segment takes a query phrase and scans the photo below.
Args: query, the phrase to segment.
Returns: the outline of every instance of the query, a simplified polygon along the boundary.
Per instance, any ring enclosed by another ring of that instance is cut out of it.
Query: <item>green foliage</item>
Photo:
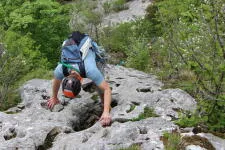
[[[141,19],[136,21],[127,23],[123,23],[117,26],[113,27],[109,27],[105,28],[100,40],[105,49],[106,49],[111,52],[122,53],[125,55],[126,62],[126,66],[135,68],[141,70],[147,70],[147,68],[152,64],[149,64],[151,60],[149,56],[149,46],[150,44],[149,39],[154,36],[154,31],[151,30],[151,25],[152,27],[151,21]]]
[[[16,106],[20,101],[21,103],[21,99],[19,91],[18,91],[14,88],[9,88],[7,92],[8,93],[4,93],[8,96],[6,96],[7,100],[3,101],[0,101],[0,111],[4,111],[10,108]],[[0,87],[1,91],[2,89],[2,87]]]
[[[130,109],[125,112],[129,113],[132,112],[135,108],[136,106],[132,104],[131,106],[130,104]]]
[[[200,99],[199,102],[199,111],[205,115],[200,116],[203,118],[205,117],[206,118],[204,123],[207,124],[210,130],[224,133],[225,131],[225,109],[224,111],[225,106],[225,102],[220,100],[215,102],[215,100],[208,100]]]
[[[133,22],[123,23],[117,26],[104,28],[101,37],[100,41],[104,47],[106,49],[112,52],[122,52],[126,54],[129,53],[130,49],[130,45],[133,44],[141,42],[147,42],[147,39],[154,36],[153,35],[152,33],[155,32],[151,30],[152,25],[151,22],[141,19]]]
[[[165,150],[173,150],[178,149],[179,145],[179,144],[181,141],[181,137],[179,133],[173,131],[172,133],[166,132],[164,132],[163,137],[160,139],[162,139],[165,146]]]
[[[111,52],[116,53],[121,53],[126,57],[120,59],[125,60],[126,67],[130,67],[144,71],[149,71],[149,66],[153,65],[151,63],[152,59],[150,57],[150,47],[151,43],[150,38],[154,37],[155,33],[152,29],[152,24],[149,20],[140,19],[133,22],[125,23],[123,23],[117,26],[104,28],[103,33],[100,40],[105,49],[106,49]]]
[[[112,10],[111,11],[112,7],[112,3],[111,3],[107,1],[108,2],[104,2],[103,5],[103,7],[105,14],[109,14]]]
[[[11,31],[7,31],[6,33],[5,31],[4,40],[3,38],[8,54],[9,52],[10,56],[16,56],[21,54],[23,55],[25,60],[24,61],[27,68],[28,66],[29,70],[32,70],[38,68],[44,68],[48,67],[48,64],[47,59],[43,58],[39,50],[35,47],[34,40],[33,41],[30,34],[23,36]]]
[[[0,63],[1,68],[0,73],[1,71],[0,78],[0,84],[7,87],[9,86],[19,79],[23,73],[27,71],[28,67],[24,67],[26,66],[26,63],[24,57],[21,55],[16,56],[12,57],[9,56],[11,55],[5,54],[1,57],[1,65]]]
[[[221,41],[225,40],[222,34],[225,30],[224,22],[220,21],[225,17],[223,11],[223,4],[222,0],[214,1],[213,0],[205,1],[197,0],[199,1],[191,0],[180,1],[176,0],[172,0],[168,1],[163,1],[155,3],[154,5],[155,10],[149,11],[148,19],[152,21],[154,26],[163,31],[161,35],[153,45],[149,55],[153,54],[160,58],[160,56],[164,56],[161,62],[154,60],[154,63],[159,67],[166,68],[171,72],[166,74],[172,75],[184,70],[188,70],[194,73],[195,78],[193,78],[193,85],[187,84],[183,86],[190,91],[196,92],[191,94],[204,100],[200,105],[204,104],[201,113],[208,117],[202,120],[214,130],[224,130],[224,110],[225,102],[222,97],[225,90],[224,81],[225,75],[224,77],[225,72],[223,68],[225,59],[225,48]],[[188,119],[192,124],[196,124],[199,118],[195,116]],[[190,89],[195,86],[195,90]],[[189,121],[184,121],[185,119],[182,120],[187,123]],[[183,81],[184,79],[179,78]]]
[[[141,150],[141,146],[138,144],[134,144],[129,147],[127,148],[122,148],[119,150]]]
[[[98,94],[94,94],[94,96],[93,94],[91,98],[94,102],[98,102],[98,96],[99,98]]]
[[[116,0],[112,2],[112,10],[114,10],[116,12],[123,11],[121,10],[129,9],[129,8],[126,4],[126,0]]]
[[[131,67],[139,70],[145,70],[147,68],[149,59],[149,53],[148,48],[146,43],[142,42],[137,42],[139,40],[134,40],[132,41],[136,41],[136,42],[130,43],[130,49],[131,50],[127,51],[128,58],[127,59],[126,65],[127,67]]]
[[[0,109],[3,110],[13,106],[17,104],[20,99],[18,93],[16,89],[19,85],[20,87],[21,79],[27,74],[37,69],[38,68],[42,69],[46,68],[48,64],[46,59],[42,58],[41,54],[36,48],[35,50],[34,42],[30,37],[30,35],[22,36],[19,34],[11,31],[7,31],[5,32],[1,30],[1,35],[2,35],[0,40],[4,41],[4,45],[3,43],[2,48],[3,53],[0,57],[1,57],[0,62]]]
[[[0,25],[3,26],[3,24],[2,24],[4,21],[4,9],[0,3]]]
[[[142,113],[136,118],[131,119],[131,121],[138,121],[151,117],[158,117],[158,115],[154,113],[154,110],[152,108],[146,107],[144,108],[144,112]]]
[[[68,33],[68,25],[69,17],[68,13],[69,11],[67,7],[62,7],[59,3],[48,0],[41,0],[37,1],[19,1],[14,3],[8,2],[1,2],[4,13],[4,20],[3,24],[6,30],[15,32],[21,35],[25,35],[25,36],[29,35],[31,39],[35,41],[34,46],[39,49],[43,57],[47,58],[50,63],[50,67],[53,67],[58,60],[60,52],[59,50],[61,42]]]
[[[125,0],[115,0],[110,2],[108,1],[104,2],[103,5],[104,12],[107,14],[110,14],[108,13],[115,11],[113,12],[118,12],[124,10],[129,9],[128,5],[126,3],[129,1]]]
[[[78,30],[85,33],[88,33],[91,37],[96,39],[97,42],[98,40],[98,27],[100,24],[102,20],[103,14],[100,12],[96,10],[97,6],[97,2],[93,1],[83,0],[78,0],[77,2],[72,4],[72,9],[70,13],[71,15],[71,17],[69,25],[72,31],[73,30]]]
[[[30,72],[29,72],[24,76],[20,79],[19,84],[20,85],[24,83],[26,81],[36,78],[42,79],[46,79],[48,80],[52,79],[53,75],[53,71],[52,70],[48,70],[44,68],[39,68],[34,70]]]
[[[162,0],[158,0],[147,8],[147,14],[145,19],[123,24],[113,27],[109,27],[104,29],[100,40],[106,49],[112,52],[121,52],[125,54],[125,58],[126,66],[146,71],[153,71],[159,75],[163,81],[170,84],[170,87],[182,88],[196,98],[202,108],[199,112],[201,115],[195,114],[191,117],[182,117],[180,124],[193,125],[203,122],[208,125],[212,130],[223,131],[224,129],[224,107],[225,103],[224,98],[225,84],[224,77],[224,47],[221,41],[225,41],[223,34],[225,30],[224,22],[220,21],[224,19],[222,0],[215,1],[188,0],[182,1],[174,0],[168,1]],[[199,117],[205,118],[200,120]],[[199,99],[202,99],[201,104]]]
[[[104,33],[101,37],[101,42],[105,48],[109,50],[109,51],[116,52],[121,52],[126,53],[124,52],[128,51],[128,46],[129,46],[131,42],[129,38],[132,37],[133,37],[133,33],[131,31],[132,24],[130,23],[123,23],[116,27],[108,27],[104,29]]]
[[[13,86],[15,82],[20,79],[23,74],[28,71],[28,67],[26,67],[24,57],[21,55],[14,56],[12,57],[6,52],[1,56],[0,65],[0,110],[5,109],[14,105],[18,102],[18,94]]]
[[[63,5],[63,6],[56,2],[51,0],[38,0],[40,1],[32,0],[4,0],[0,2],[0,40],[1,44],[0,55],[0,103],[0,109],[3,110],[13,106],[19,102],[20,100],[18,93],[16,89],[25,81],[34,78],[50,78],[50,73],[46,70],[55,66],[59,58],[60,51],[59,48],[64,38],[68,33],[69,29],[68,23],[69,19],[69,5]]]
[[[201,123],[202,123],[208,120],[208,117],[207,116],[203,117],[200,116],[196,114],[188,115],[184,115],[184,114],[179,117],[180,119],[174,122],[177,124],[181,127],[194,127]]]

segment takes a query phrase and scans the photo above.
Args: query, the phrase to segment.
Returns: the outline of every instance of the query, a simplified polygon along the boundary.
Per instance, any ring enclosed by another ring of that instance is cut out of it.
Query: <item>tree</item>
[[[10,31],[6,31],[0,30],[0,44],[0,98],[0,110],[5,109],[14,105],[19,101],[18,94],[16,88],[21,85],[17,85],[21,79],[22,78],[26,75],[35,70],[41,68],[46,69],[48,65],[47,59],[44,58],[43,59],[39,50],[35,48],[34,43],[34,42],[30,37],[29,35],[23,36],[17,33]]]
[[[27,35],[29,34],[31,38],[35,41],[34,46],[39,49],[43,57],[47,58],[50,63],[50,67],[54,67],[59,59],[61,42],[67,37],[69,30],[68,21],[69,23],[69,6],[65,5],[65,6],[51,0],[27,1],[22,1],[18,0],[14,2],[10,1],[6,1],[2,2],[1,1],[0,14],[2,9],[4,12],[4,21],[1,23],[5,26],[5,30],[9,30],[18,33],[22,35]]]
[[[82,32],[87,33],[96,39],[97,42],[99,42],[99,30],[100,24],[102,21],[103,14],[99,11],[97,7],[97,3],[92,1],[91,2],[86,0],[82,1],[81,0],[75,3],[74,3],[72,8],[71,15],[70,23],[69,23],[71,30],[78,30]]]
[[[225,38],[223,34],[225,30],[225,24],[223,21],[225,17],[223,12],[224,6],[222,0],[213,1],[213,0],[204,1],[186,0],[184,1],[172,0],[170,1],[163,1],[158,4],[158,8],[157,17],[164,32],[161,38],[160,45],[164,46],[160,49],[163,51],[167,51],[167,59],[172,69],[179,71],[185,68],[194,72],[197,78],[196,83],[198,89],[198,93],[204,101],[204,107],[202,107],[208,117],[208,122],[214,130],[224,128],[225,122],[221,120],[225,119],[224,111],[225,103],[225,98],[224,94],[225,90],[225,49],[224,44]]]

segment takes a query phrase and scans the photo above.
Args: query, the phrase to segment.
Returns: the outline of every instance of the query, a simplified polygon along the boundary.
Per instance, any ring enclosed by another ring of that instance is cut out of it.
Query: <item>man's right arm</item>
[[[100,121],[102,125],[102,126],[106,126],[110,125],[111,121],[110,111],[111,107],[111,90],[109,85],[105,80],[99,85],[98,86],[99,88],[104,91],[104,107],[102,115],[100,119]]]
[[[48,108],[52,109],[54,106],[55,105],[59,103],[58,95],[59,87],[60,89],[61,80],[59,80],[55,78],[53,80],[52,95],[52,97],[48,100],[47,104]]]

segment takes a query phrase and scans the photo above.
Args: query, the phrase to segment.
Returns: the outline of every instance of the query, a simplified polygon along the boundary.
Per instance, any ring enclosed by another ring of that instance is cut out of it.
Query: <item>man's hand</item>
[[[111,117],[109,113],[107,112],[103,112],[103,113],[100,119],[100,122],[102,126],[109,126],[111,123]]]
[[[52,109],[54,106],[55,105],[61,102],[58,100],[58,98],[53,97],[51,98],[47,101],[47,105],[49,109]]]

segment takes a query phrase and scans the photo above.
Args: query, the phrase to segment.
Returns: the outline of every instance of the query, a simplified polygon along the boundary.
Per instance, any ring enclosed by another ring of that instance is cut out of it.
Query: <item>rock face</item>
[[[105,76],[112,89],[112,108],[111,113],[113,121],[111,126],[103,128],[98,121],[102,111],[100,100],[96,92],[93,91],[91,86],[86,86],[86,92],[82,90],[79,97],[71,100],[64,98],[60,92],[59,97],[61,101],[61,105],[56,105],[52,111],[46,109],[46,100],[50,97],[51,93],[52,82],[47,80],[35,79],[28,81],[21,89],[22,103],[15,108],[5,112],[0,112],[0,150],[31,150],[35,149],[40,150],[48,149],[57,150],[85,150],[89,149],[102,150],[112,150],[126,148],[137,143],[143,150],[156,149],[164,149],[163,143],[159,140],[164,131],[170,131],[178,127],[171,120],[178,118],[178,114],[177,110],[185,110],[192,111],[196,108],[196,103],[194,99],[184,91],[177,89],[171,89],[161,90],[163,85],[155,76],[131,69],[129,69],[119,66],[115,66],[107,65]],[[151,117],[137,121],[130,121],[131,119],[136,118],[142,113],[146,107],[152,108],[159,117]]]
[[[121,11],[117,13],[112,13],[105,17],[104,16],[103,22],[102,24],[107,26],[110,25],[115,25],[119,23],[127,22],[137,20],[135,19],[140,18],[144,16],[146,12],[145,13],[145,9],[152,3],[152,0],[132,0],[128,2],[127,1],[127,5],[128,9],[126,10]],[[101,5],[103,5],[103,4],[106,0],[104,2],[103,0]],[[107,0],[109,1],[111,0]]]

